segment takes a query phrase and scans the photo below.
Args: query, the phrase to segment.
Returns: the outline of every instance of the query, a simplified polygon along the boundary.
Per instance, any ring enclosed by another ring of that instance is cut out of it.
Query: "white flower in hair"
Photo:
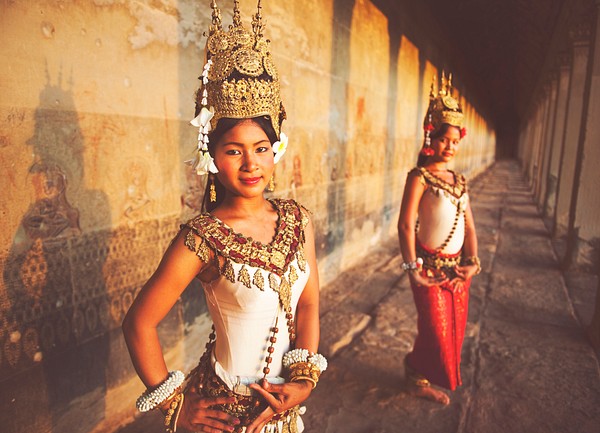
[[[186,164],[191,165],[198,175],[205,175],[209,173],[209,171],[215,173],[219,171],[214,172],[210,169],[215,165],[213,159],[208,152],[209,151],[198,150],[195,159],[185,161]]]
[[[197,153],[196,157],[192,160],[186,161],[186,163],[191,164],[198,175],[205,175],[209,173],[218,174],[218,170],[214,163],[213,159],[209,153],[208,148],[209,139],[208,134],[211,130],[211,124],[210,122],[213,117],[215,112],[214,107],[207,108],[203,106],[199,114],[192,120],[190,122],[193,126],[197,127],[199,132],[198,136]]]
[[[287,148],[288,144],[288,138],[286,134],[282,132],[280,134],[280,140],[275,142],[272,147],[275,155],[274,158],[274,163],[278,163],[278,162],[284,154]]]
[[[208,168],[210,172],[210,173],[215,174],[219,172],[219,171],[214,162],[214,159],[209,155],[210,159],[210,162]]]
[[[203,106],[200,112],[190,123],[194,126],[202,130],[200,132],[205,134],[209,132],[211,127],[210,121],[214,116],[215,111],[214,107],[207,108]],[[204,129],[208,127],[208,130]]]

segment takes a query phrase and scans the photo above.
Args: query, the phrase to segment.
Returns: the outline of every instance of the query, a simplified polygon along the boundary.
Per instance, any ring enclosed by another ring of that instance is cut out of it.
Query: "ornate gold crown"
[[[447,80],[443,71],[442,73],[441,82],[439,86],[438,95],[435,97],[434,88],[436,77],[434,77],[431,87],[429,107],[424,122],[424,127],[432,131],[436,131],[445,123],[462,129],[464,116],[459,103],[452,95],[452,74],[449,75]]]
[[[210,27],[206,48],[207,62],[202,76],[203,83],[196,97],[197,107],[214,107],[214,115],[210,120],[212,129],[216,128],[218,120],[222,118],[249,118],[266,115],[270,116],[271,122],[279,140],[281,124],[286,116],[281,99],[279,77],[270,52],[269,41],[263,37],[264,26],[261,14],[261,1],[258,0],[257,11],[252,20],[252,32],[245,29],[240,19],[239,0],[234,0],[233,22],[228,31],[223,30],[220,10],[217,6],[216,1],[212,0],[212,23]]]

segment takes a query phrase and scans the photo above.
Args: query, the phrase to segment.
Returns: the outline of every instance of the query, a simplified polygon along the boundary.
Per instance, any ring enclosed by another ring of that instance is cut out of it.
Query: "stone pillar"
[[[579,144],[572,197],[567,246],[567,255],[564,265],[569,266],[573,264],[592,269],[600,262],[600,220],[598,216],[600,212],[600,172],[597,165],[600,160],[600,58],[600,12],[597,17],[595,36],[590,51],[590,66],[586,89],[586,103],[584,107]],[[600,0],[595,3],[600,7]]]
[[[584,89],[588,70],[590,27],[588,23],[580,23],[569,32],[573,45],[573,57],[572,78],[570,82],[568,109],[558,182],[556,207],[555,211],[553,237],[560,237],[567,234],[572,191],[575,171],[577,149],[581,132],[582,114],[584,103]]]
[[[537,201],[539,192],[540,174],[542,167],[543,152],[545,143],[546,131],[548,128],[548,115],[550,103],[550,93],[548,83],[543,86],[542,94],[540,97],[540,108],[538,114],[534,152],[532,156],[533,161],[532,168],[532,190],[534,195],[534,199]]]
[[[519,159],[521,162],[525,176],[528,182],[532,181],[529,176],[530,176],[530,169],[532,148],[533,146],[532,144],[534,139],[535,123],[536,123],[537,111],[533,111],[530,115],[525,127],[522,131],[520,135],[520,146]]]
[[[544,203],[544,217],[553,217],[555,212],[556,194],[562,151],[562,147],[568,107],[568,98],[571,74],[571,57],[568,53],[564,52],[559,54],[558,61],[559,68],[558,75],[558,83],[556,105],[556,112],[553,127],[553,131],[550,146],[549,165],[548,169],[546,191]]]
[[[545,123],[543,143],[543,152],[541,158],[541,164],[539,174],[539,180],[537,184],[538,187],[536,191],[536,201],[540,209],[543,209],[546,192],[549,161],[551,153],[553,133],[556,114],[558,86],[558,77],[556,72],[552,72],[549,78],[548,91],[548,99],[549,103]]]
[[[595,310],[591,323],[587,329],[587,333],[591,343],[595,350],[598,356],[600,357],[600,278],[599,281],[596,297]]]

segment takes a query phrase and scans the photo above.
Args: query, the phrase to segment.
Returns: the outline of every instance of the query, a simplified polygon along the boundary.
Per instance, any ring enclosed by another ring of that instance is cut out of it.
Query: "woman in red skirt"
[[[424,123],[425,139],[416,167],[408,173],[398,224],[400,245],[404,261],[402,267],[408,273],[418,314],[418,332],[413,349],[404,359],[408,393],[444,404],[449,404],[450,400],[447,394],[431,385],[453,390],[461,384],[460,369],[460,358],[468,311],[469,288],[472,277],[480,272],[480,262],[477,253],[477,239],[465,177],[447,168],[460,148],[460,141],[465,135],[462,111],[457,100],[452,97],[451,81],[442,76],[442,82],[437,97],[431,92],[429,108]]]

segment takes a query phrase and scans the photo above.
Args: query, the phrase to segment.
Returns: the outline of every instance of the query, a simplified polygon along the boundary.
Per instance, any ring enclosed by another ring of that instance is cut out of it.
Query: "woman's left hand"
[[[451,288],[453,286],[454,291],[460,293],[464,290],[465,285],[465,281],[471,278],[476,274],[478,269],[476,265],[467,265],[463,266],[455,266],[454,270],[457,276],[450,281]]]
[[[307,381],[292,382],[281,384],[271,384],[266,380],[262,379],[261,384],[254,384],[248,385],[253,389],[263,396],[269,405],[246,429],[246,433],[258,433],[275,414],[283,412],[301,403],[308,398],[312,390],[312,384]]]

